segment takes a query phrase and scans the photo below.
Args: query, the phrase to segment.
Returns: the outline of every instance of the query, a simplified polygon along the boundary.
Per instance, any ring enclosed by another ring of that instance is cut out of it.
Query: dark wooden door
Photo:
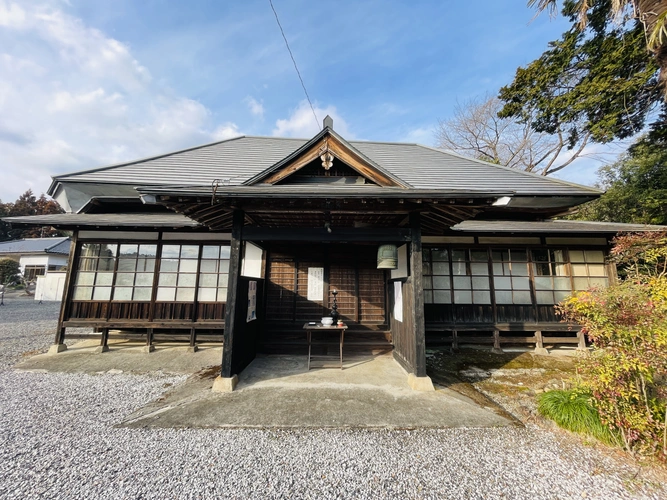
[[[301,255],[284,247],[275,247],[269,258],[267,300],[267,321],[288,321],[297,323],[317,320],[323,315],[328,315],[333,304],[333,289],[337,290],[338,311],[345,322],[372,325],[386,324],[386,309],[385,272],[375,268],[375,258],[376,246],[341,247],[311,246],[308,255]],[[324,267],[325,282],[323,295],[327,298],[323,301],[308,300],[308,267]]]

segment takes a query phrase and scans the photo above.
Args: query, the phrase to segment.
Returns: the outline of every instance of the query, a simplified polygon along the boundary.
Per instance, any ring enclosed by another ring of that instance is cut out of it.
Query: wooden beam
[[[422,249],[420,220],[421,218],[419,212],[414,212],[410,214],[411,235],[410,248],[410,266],[411,278],[410,283],[413,289],[413,311],[409,312],[413,315],[415,351],[415,375],[418,377],[426,377],[426,371],[425,328],[424,303],[422,271]]]
[[[233,221],[230,246],[230,256],[228,286],[225,315],[225,324],[223,346],[223,352],[221,370],[221,377],[226,378],[232,377],[232,359],[234,335],[235,328],[236,310],[240,304],[244,304],[244,300],[238,298],[242,258],[241,252],[242,246],[244,215],[243,211],[238,210],[233,213]]]
[[[64,288],[64,293],[62,298],[58,323],[55,340],[55,345],[63,345],[65,337],[65,329],[64,322],[67,318],[67,313],[72,299],[74,284],[75,282],[74,277],[77,273],[80,250],[80,246],[78,243],[78,231],[74,231],[71,245],[67,271]]]
[[[327,242],[409,242],[411,229],[399,228],[339,228],[333,227],[331,234],[325,228],[269,228],[248,227],[244,229],[244,239],[251,241],[294,241]]]
[[[266,184],[275,184],[286,178],[302,168],[319,156],[319,149],[323,144],[324,141],[319,141],[308,151],[298,158],[293,162],[270,176],[261,183]]]

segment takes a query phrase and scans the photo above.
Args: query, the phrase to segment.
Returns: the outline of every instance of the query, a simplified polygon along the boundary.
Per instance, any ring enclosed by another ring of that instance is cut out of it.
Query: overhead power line
[[[316,121],[317,126],[321,131],[321,125],[314,108],[301,75],[285,34],[279,19],[278,15],[274,6],[272,0],[269,0],[269,2],[274,14],[278,25],[290,56],[292,60],[297,74],[300,81],[308,102],[310,106],[311,110]]]

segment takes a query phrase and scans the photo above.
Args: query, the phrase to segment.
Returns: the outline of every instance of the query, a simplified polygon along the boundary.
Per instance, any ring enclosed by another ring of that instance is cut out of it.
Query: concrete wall
[[[37,277],[36,287],[34,296],[35,300],[42,301],[61,301],[63,296],[66,276],[67,272],[52,271],[46,275]]]

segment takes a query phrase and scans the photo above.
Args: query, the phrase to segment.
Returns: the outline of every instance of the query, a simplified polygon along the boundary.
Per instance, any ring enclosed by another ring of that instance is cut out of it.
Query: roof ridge
[[[603,191],[596,188],[556,178],[544,176],[531,172],[529,172],[513,168],[503,165],[496,164],[482,160],[465,156],[450,150],[445,151],[441,149],[420,144],[416,144],[416,146],[437,152],[442,154],[449,155],[488,166],[490,166],[517,173],[527,176],[535,178],[543,179],[572,187],[583,188],[591,191],[597,194],[603,194]]]

